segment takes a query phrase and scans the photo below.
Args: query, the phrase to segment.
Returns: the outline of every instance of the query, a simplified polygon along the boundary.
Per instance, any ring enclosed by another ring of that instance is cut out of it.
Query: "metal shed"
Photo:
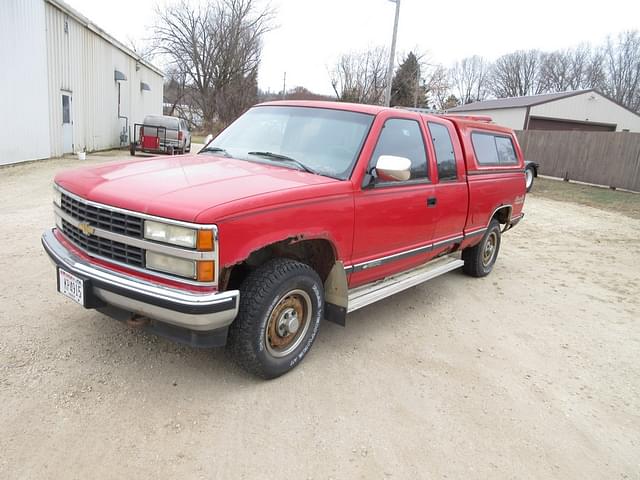
[[[59,0],[4,0],[0,5],[0,55],[4,68],[0,81],[0,87],[5,94],[0,102],[0,113],[7,128],[0,129],[0,165],[58,156],[83,150],[90,151],[112,148],[128,144],[129,126],[136,122],[141,122],[146,114],[162,114],[163,76],[161,71],[98,27],[85,17]]]
[[[518,130],[568,130],[591,131],[623,131],[640,132],[640,115],[630,110],[594,89],[489,100],[463,105],[447,110],[451,113],[478,114],[491,116],[495,122]]]

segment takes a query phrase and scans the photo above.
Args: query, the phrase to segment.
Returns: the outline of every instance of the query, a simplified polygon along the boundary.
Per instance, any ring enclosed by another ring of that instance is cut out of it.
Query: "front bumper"
[[[55,265],[85,280],[88,284],[88,307],[99,307],[110,306],[120,310],[133,313],[180,328],[203,333],[226,328],[232,323],[238,313],[239,291],[235,290],[223,292],[200,292],[175,288],[124,274],[90,262],[66,248],[55,235],[53,228],[44,232],[42,239],[43,246]]]

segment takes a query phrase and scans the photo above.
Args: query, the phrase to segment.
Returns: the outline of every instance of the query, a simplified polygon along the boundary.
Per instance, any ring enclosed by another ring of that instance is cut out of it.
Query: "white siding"
[[[2,62],[2,72],[0,76],[0,117],[2,118],[0,132],[0,165],[50,157],[50,143],[48,123],[47,65],[45,39],[45,10],[43,0],[1,0],[0,5],[0,58]]]
[[[509,108],[507,109],[481,110],[459,111],[451,112],[452,114],[467,115],[483,115],[490,116],[496,124],[511,128],[517,130],[523,130],[526,114],[526,108]]]
[[[128,79],[121,82],[121,115],[128,116],[130,126],[142,120],[145,114],[162,114],[163,82],[162,76],[140,63],[136,71],[136,60],[55,6],[45,3],[48,70],[48,89],[50,104],[49,124],[52,156],[62,155],[62,114],[61,91],[70,91],[72,96],[72,111],[74,152],[85,148],[90,151],[120,146],[120,134],[125,124],[125,119],[118,119],[118,83],[114,79],[114,70],[120,70]],[[150,84],[151,91],[140,91],[140,81]]]
[[[599,123],[615,124],[617,132],[626,129],[632,132],[640,132],[640,116],[633,113],[595,92],[587,92],[578,95],[531,107],[530,116],[536,116],[554,119],[585,121]]]

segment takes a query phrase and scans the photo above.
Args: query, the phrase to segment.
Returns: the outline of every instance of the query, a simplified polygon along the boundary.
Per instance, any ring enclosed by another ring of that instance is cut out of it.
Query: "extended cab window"
[[[377,143],[371,162],[371,167],[375,166],[379,157],[383,155],[390,155],[408,158],[411,162],[411,180],[424,178],[428,178],[427,164],[427,160],[424,141],[418,122],[414,120],[402,119],[389,119],[385,123]]]
[[[457,179],[457,172],[455,155],[452,141],[447,127],[441,124],[429,122],[428,125],[434,147],[438,171],[438,176],[440,181],[453,180]]]
[[[511,138],[504,136],[488,133],[472,132],[472,142],[477,160],[480,165],[512,165],[518,162],[514,147]]]

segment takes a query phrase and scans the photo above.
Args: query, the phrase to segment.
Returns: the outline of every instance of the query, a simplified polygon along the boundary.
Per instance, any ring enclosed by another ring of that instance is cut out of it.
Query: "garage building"
[[[468,104],[452,108],[447,112],[474,115],[488,115],[497,123],[518,130],[570,130],[593,131],[621,131],[640,132],[640,115],[630,110],[594,89],[490,100]]]
[[[101,150],[128,144],[133,123],[141,122],[146,114],[162,114],[163,88],[163,75],[160,70],[140,57],[69,6],[58,0],[3,0],[0,4],[0,59],[4,68],[0,77],[0,112],[3,127],[0,131],[0,164],[5,164],[60,156],[67,153]]]

